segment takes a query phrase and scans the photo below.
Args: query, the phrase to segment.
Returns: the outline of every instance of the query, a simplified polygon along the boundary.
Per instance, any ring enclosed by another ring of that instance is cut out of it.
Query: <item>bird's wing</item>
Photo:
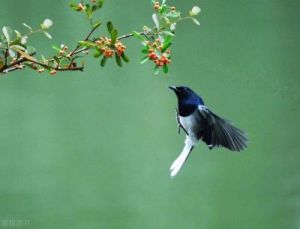
[[[208,148],[218,147],[222,146],[230,150],[235,151],[240,151],[246,148],[248,140],[243,131],[236,127],[229,121],[222,118],[215,114],[211,111],[205,106],[198,106],[197,113],[201,118],[205,120],[203,128],[201,135],[201,139],[210,147]]]

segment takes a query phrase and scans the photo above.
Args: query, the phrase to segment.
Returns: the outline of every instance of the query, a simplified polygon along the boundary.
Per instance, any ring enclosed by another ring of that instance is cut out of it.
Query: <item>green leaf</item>
[[[102,52],[98,50],[97,49],[93,55],[95,58],[99,58],[102,54]]]
[[[13,49],[9,48],[8,51],[8,53],[11,58],[15,58],[16,57],[16,53]]]
[[[155,75],[158,75],[159,73],[159,69],[160,71],[159,66],[155,65],[154,72]]]
[[[101,61],[100,63],[102,67],[104,67],[107,61],[107,58],[104,56]]]
[[[127,63],[129,62],[129,58],[126,56],[124,52],[123,52],[121,56],[123,60]]]
[[[95,47],[95,43],[88,41],[79,41],[79,43],[78,41],[79,45],[84,46],[90,48]]]
[[[117,65],[120,67],[122,67],[122,61],[120,56],[116,53],[115,52],[115,57]]]
[[[89,19],[90,17],[91,19],[93,12],[93,8],[89,5],[91,4],[86,4],[86,13]]]
[[[107,28],[109,33],[111,34],[113,29],[114,29],[113,25],[111,21],[110,21],[108,22],[107,23]]]
[[[166,17],[171,18],[175,18],[180,17],[180,12],[176,11],[175,12],[173,11],[170,12],[165,14]]]
[[[21,39],[22,36],[20,32],[16,30],[13,31],[16,33],[17,39]]]
[[[163,31],[160,33],[165,34],[166,34],[166,35],[174,37],[175,35],[175,34],[169,31]]]
[[[133,36],[138,39],[142,41],[145,41],[145,39],[142,35],[135,31],[133,31]]]
[[[164,52],[170,47],[172,43],[171,42],[173,37],[169,35],[165,38],[162,49],[161,51]]]
[[[52,39],[52,36],[47,32],[45,31],[43,32],[44,34],[48,39]]]
[[[200,26],[200,22],[196,19],[195,18],[191,18],[196,25]]]
[[[24,26],[31,31],[32,31],[32,28],[28,25],[26,23],[22,23],[23,27]]]
[[[141,51],[142,53],[147,54],[148,54],[149,50],[149,46],[144,46],[144,47]]]
[[[164,45],[163,43],[164,46],[169,44],[169,42],[170,44],[173,38],[173,36],[169,35],[164,39]]]
[[[16,38],[12,41],[11,41],[10,45],[22,45],[21,42],[21,37],[18,37]],[[18,35],[17,34],[17,36],[18,36]]]
[[[163,71],[166,75],[168,72],[168,65],[164,64],[166,65],[163,65]]]
[[[155,14],[152,14],[152,18],[155,25],[158,30],[159,30],[159,22],[157,14],[153,13]]]
[[[9,47],[17,51],[18,50],[25,51],[26,50],[23,46],[17,45],[13,45]]]
[[[173,43],[167,43],[167,44],[163,46],[161,52],[165,52],[171,45]]]
[[[74,3],[70,3],[69,6],[73,9],[77,11],[78,9],[78,5]]]
[[[145,57],[144,57],[140,63],[141,64],[142,64],[146,63],[149,59],[149,57],[147,56]]]
[[[95,28],[99,27],[102,23],[101,21],[97,21],[97,22],[93,24],[93,28]]]
[[[4,26],[2,29],[2,31],[8,44],[10,43],[12,36],[12,29],[9,27],[8,26]]]
[[[46,63],[48,62],[44,55],[41,55],[41,56],[43,63],[47,64]]]
[[[162,14],[164,14],[167,10],[169,8],[165,7],[167,6],[162,4],[162,8],[161,6],[159,13]]]
[[[60,63],[60,59],[56,56],[53,57],[53,58],[58,65]]]
[[[115,29],[114,28],[111,32],[111,37],[112,43],[113,45],[116,41],[118,36],[118,31]]]
[[[97,10],[97,8],[98,10],[97,5],[93,5],[92,8],[92,10],[93,12]]]
[[[97,9],[99,9],[103,7],[104,0],[98,0],[97,3]]]
[[[164,21],[165,19],[166,24],[170,24],[171,22],[169,18],[165,16],[163,16]]]
[[[54,50],[59,52],[61,49],[55,45],[52,45],[52,47]]]

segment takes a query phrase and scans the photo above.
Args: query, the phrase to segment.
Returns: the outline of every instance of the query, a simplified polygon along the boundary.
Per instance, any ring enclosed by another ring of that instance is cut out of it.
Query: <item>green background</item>
[[[299,66],[300,50],[300,2],[296,0],[196,0],[179,1],[168,1],[186,13],[195,4],[202,8],[199,27],[188,21],[179,25],[174,42],[172,64],[168,75],[154,76],[152,64],[140,65],[139,42],[133,39],[125,40],[131,63],[119,69],[112,61],[103,69],[91,58],[87,58],[84,72],[65,72],[53,77],[27,70],[0,76],[0,223],[9,219],[30,221],[24,228],[119,228],[132,229],[177,228],[280,229],[300,228],[299,122],[300,118]],[[250,141],[249,147],[243,153],[234,153],[224,149],[209,150],[204,144],[200,143],[175,179],[169,178],[169,166],[183,148],[184,136],[176,133],[175,112],[176,98],[167,85],[187,85],[202,95],[206,103],[214,112],[233,121],[239,127],[247,131]],[[88,32],[88,24],[83,17],[68,8],[68,1],[37,0],[2,0],[0,10],[1,26],[8,25],[23,31],[22,21],[37,27],[45,18],[50,18],[55,22],[50,32],[55,39],[49,40],[41,35],[34,36],[30,41],[42,53],[52,56],[51,44],[67,44],[70,48]],[[144,24],[152,25],[151,16],[152,8],[149,0],[137,1],[107,0],[102,11],[96,15],[104,21],[112,20],[122,34],[141,29]],[[107,33],[102,27],[100,34]]]

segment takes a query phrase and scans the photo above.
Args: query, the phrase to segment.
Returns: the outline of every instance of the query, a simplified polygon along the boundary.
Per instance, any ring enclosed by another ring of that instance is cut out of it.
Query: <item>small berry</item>
[[[86,6],[84,4],[80,3],[78,5],[78,9],[79,11],[83,11],[86,10]]]
[[[148,51],[149,53],[154,52],[154,49],[150,48]]]
[[[54,75],[58,72],[54,69],[50,71],[50,75],[54,76]]]
[[[172,11],[176,11],[176,7],[174,6],[172,6],[171,9]]]
[[[102,45],[102,41],[101,40],[97,40],[96,39],[95,44],[99,46]]]
[[[108,48],[107,47],[104,51],[104,56],[108,58],[112,57],[114,52],[112,52],[114,51]]]
[[[70,68],[73,68],[77,67],[77,66],[76,62],[72,62],[70,66],[72,67]]]
[[[44,68],[40,68],[36,71],[39,73],[41,73],[45,71],[45,69]]]
[[[155,52],[152,52],[148,54],[148,57],[153,60],[156,60],[157,58],[157,54],[156,56]]]

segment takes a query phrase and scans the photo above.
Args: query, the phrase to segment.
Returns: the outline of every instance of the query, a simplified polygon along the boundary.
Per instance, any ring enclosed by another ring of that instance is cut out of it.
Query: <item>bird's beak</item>
[[[169,89],[173,90],[175,93],[177,90],[176,86],[169,86]]]

